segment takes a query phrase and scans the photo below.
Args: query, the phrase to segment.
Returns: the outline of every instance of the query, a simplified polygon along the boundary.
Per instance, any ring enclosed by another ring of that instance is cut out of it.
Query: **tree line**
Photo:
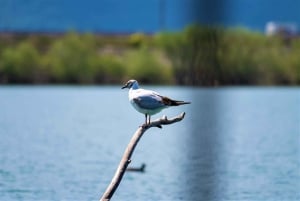
[[[162,84],[173,84],[203,86],[226,85],[300,85],[300,38],[285,38],[281,36],[266,36],[261,33],[248,30],[196,25],[192,25],[179,32],[163,32],[152,35],[146,35],[142,33],[137,33],[129,35],[103,35],[87,33],[79,33],[72,31],[60,35],[42,34],[20,34],[0,35],[0,84],[47,84],[51,83],[66,84],[115,84],[133,78],[145,83]]]

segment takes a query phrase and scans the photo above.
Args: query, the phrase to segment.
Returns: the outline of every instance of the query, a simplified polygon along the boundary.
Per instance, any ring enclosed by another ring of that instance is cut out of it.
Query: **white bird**
[[[150,120],[151,116],[170,106],[177,106],[185,104],[190,104],[190,102],[181,101],[173,100],[167,97],[163,96],[156,92],[155,91],[147,90],[139,88],[138,82],[135,80],[129,80],[122,88],[122,89],[127,88],[129,88],[129,100],[133,107],[139,112],[144,114],[145,116],[145,125],[150,124]]]

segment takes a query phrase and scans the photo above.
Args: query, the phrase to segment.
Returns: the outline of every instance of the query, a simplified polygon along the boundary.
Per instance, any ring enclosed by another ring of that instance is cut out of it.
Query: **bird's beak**
[[[121,89],[127,88],[127,85],[124,85]]]

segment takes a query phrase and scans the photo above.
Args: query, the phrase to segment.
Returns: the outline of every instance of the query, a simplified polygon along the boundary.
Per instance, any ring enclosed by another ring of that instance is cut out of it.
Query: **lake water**
[[[215,88],[197,88],[148,86],[168,96],[178,99],[192,101],[193,104],[167,109],[152,118],[157,118],[164,114],[171,117],[185,111],[187,115],[183,121],[163,127],[163,129],[153,128],[147,131],[139,143],[132,157],[132,167],[146,163],[146,173],[127,172],[112,200],[170,200],[174,201],[183,200],[223,201],[227,200],[260,201],[295,201],[300,199],[300,88],[245,88],[241,87]],[[10,201],[61,200],[98,200],[106,188],[112,177],[127,145],[132,135],[144,120],[144,116],[136,112],[128,103],[127,90],[122,90],[118,87],[79,86],[1,86],[0,94],[0,200]]]

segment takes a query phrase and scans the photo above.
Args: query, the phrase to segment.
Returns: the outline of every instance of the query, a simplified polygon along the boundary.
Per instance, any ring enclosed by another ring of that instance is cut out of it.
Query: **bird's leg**
[[[145,125],[147,125],[147,114],[145,114]]]
[[[147,127],[149,125],[148,122],[148,115],[150,118],[150,115],[146,114],[145,115],[145,123],[141,126],[143,127]]]
[[[151,116],[149,114],[145,114],[145,124],[143,125],[147,126],[150,125],[150,120]]]

